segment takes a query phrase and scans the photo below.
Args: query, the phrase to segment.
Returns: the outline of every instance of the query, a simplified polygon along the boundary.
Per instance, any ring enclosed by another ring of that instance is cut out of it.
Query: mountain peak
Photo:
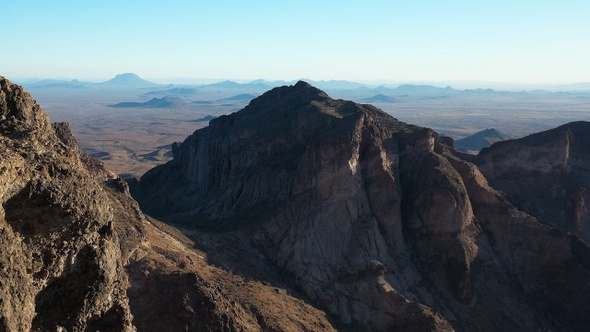
[[[277,87],[251,100],[249,104],[241,111],[212,120],[210,126],[219,126],[224,127],[236,122],[240,122],[243,126],[273,131],[278,128],[291,128],[294,122],[298,122],[297,118],[315,119],[320,122],[319,118],[332,117],[341,118],[354,112],[361,111],[359,107],[351,106],[353,103],[340,100],[334,100],[321,90],[304,81],[300,81],[293,85]]]
[[[279,87],[269,91],[270,93],[274,90],[291,91],[300,93],[304,92],[308,95],[313,94],[324,97],[329,98],[327,94],[323,91],[307,82],[308,81],[299,80],[295,85],[285,86]]]
[[[313,86],[307,82],[302,80],[299,80],[294,86],[294,87],[299,88],[313,88]]]
[[[141,78],[137,75],[133,73],[124,73],[117,75],[113,78],[107,81],[99,84],[105,86],[110,86],[120,88],[139,88],[154,87],[159,86],[159,84],[145,80]]]
[[[124,79],[122,78],[129,79],[141,79],[137,74],[133,73],[123,73],[121,74],[117,74],[115,77],[115,79]]]
[[[0,119],[0,135],[5,135],[12,138],[21,138],[31,135],[45,135],[50,129],[50,124],[49,119],[46,114],[42,112],[39,106],[28,92],[27,92],[20,86],[9,81],[0,75]]]
[[[265,105],[274,105],[275,108],[281,105],[287,107],[297,107],[315,100],[317,101],[330,99],[330,97],[323,91],[304,81],[299,81],[294,85],[277,87],[265,93],[251,102],[252,107],[257,107]]]

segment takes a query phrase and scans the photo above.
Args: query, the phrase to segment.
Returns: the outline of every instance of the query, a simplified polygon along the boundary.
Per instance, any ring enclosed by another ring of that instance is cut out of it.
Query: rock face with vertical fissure
[[[215,232],[251,249],[241,265],[257,265],[253,258],[261,255],[311,301],[333,315],[342,326],[376,331],[399,330],[511,330],[564,329],[581,330],[589,324],[590,250],[579,238],[542,223],[514,207],[504,195],[490,187],[477,166],[461,158],[432,130],[402,123],[374,107],[331,98],[305,82],[276,88],[255,99],[242,111],[212,120],[208,127],[198,130],[181,144],[173,145],[174,160],[147,172],[131,190],[146,213],[200,233]]]

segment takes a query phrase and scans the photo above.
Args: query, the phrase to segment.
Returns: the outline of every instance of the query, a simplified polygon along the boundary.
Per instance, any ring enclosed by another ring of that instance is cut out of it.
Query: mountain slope
[[[505,192],[513,203],[524,211],[566,232],[571,232],[581,237],[586,243],[590,243],[590,149],[590,122],[574,122],[556,128],[519,139],[496,143],[489,148],[482,150],[479,155],[472,158],[473,162],[477,164],[493,186]]]
[[[303,81],[292,86],[276,88],[255,99],[242,111],[212,120],[208,127],[198,130],[181,144],[173,146],[174,160],[147,172],[133,188],[134,195],[148,213],[191,229],[194,238],[221,237],[233,244],[223,247],[217,258],[237,271],[256,272],[261,258],[288,278],[283,279],[337,318],[347,329],[390,330],[525,330],[566,328],[581,330],[588,324],[589,290],[590,248],[576,237],[564,234],[517,210],[493,189],[475,166],[458,158],[432,130],[404,124],[372,106],[334,99]],[[215,243],[203,246],[215,253]]]
[[[77,80],[43,80],[35,82],[27,82],[23,84],[30,89],[50,88],[65,89],[81,89],[88,88],[94,84],[89,82],[84,82]]]
[[[287,292],[256,280],[248,280],[221,268],[208,265],[206,253],[195,249],[195,243],[185,238],[177,230],[145,217],[129,194],[127,184],[105,168],[102,163],[87,156],[78,146],[67,124],[51,124],[32,97],[20,87],[0,77],[0,253],[0,331],[130,331],[141,330],[204,331],[236,330],[262,331],[334,331],[324,313]]]
[[[174,87],[176,88],[171,88],[158,90],[150,91],[144,94],[146,96],[191,96],[197,94],[198,94],[199,91],[195,88],[189,87]]]
[[[494,128],[487,128],[474,134],[464,138],[455,141],[455,147],[458,151],[467,152],[478,152],[482,149],[488,147],[494,143],[505,140],[510,138],[508,136],[500,132]]]

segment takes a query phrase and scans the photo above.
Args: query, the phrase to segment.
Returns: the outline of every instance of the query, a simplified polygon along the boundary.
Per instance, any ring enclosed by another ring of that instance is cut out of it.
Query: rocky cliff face
[[[332,331],[332,326],[324,313],[281,290],[255,280],[248,280],[225,270],[208,265],[206,254],[194,248],[195,244],[173,229],[146,218],[129,194],[126,183],[107,170],[102,163],[90,158],[80,150],[67,124],[52,124],[34,100],[20,87],[0,77],[0,252],[0,331],[164,331],[168,330],[206,331],[235,330],[262,331]]]
[[[147,213],[192,229],[193,238],[203,238],[208,230],[215,230],[213,237],[224,237],[230,245],[221,249],[230,254],[216,254],[219,260],[240,273],[254,273],[262,259],[282,273],[280,279],[304,293],[306,298],[332,314],[347,329],[375,330],[511,330],[564,329],[582,330],[589,325],[590,248],[576,236],[566,234],[514,208],[502,194],[492,189],[476,166],[457,157],[432,130],[407,125],[371,106],[333,99],[303,81],[293,86],[273,89],[253,101],[242,111],[213,120],[208,127],[197,131],[174,149],[174,160],[147,172],[133,188],[133,193]],[[205,248],[215,248],[215,244],[202,243]]]
[[[1,295],[0,310],[1,316],[0,329],[9,331],[28,330],[54,330],[59,327],[71,330],[118,328],[122,330],[131,330],[131,316],[125,292],[125,279],[122,263],[130,251],[129,238],[141,239],[141,220],[136,218],[123,227],[113,208],[113,197],[103,182],[113,178],[106,170],[96,171],[93,166],[82,161],[81,152],[72,140],[66,125],[58,124],[55,131],[48,118],[22,88],[0,78],[0,194],[2,205],[0,212],[0,247],[2,251],[0,265]],[[131,237],[117,236],[118,231],[127,231]]]
[[[510,201],[520,209],[563,231],[576,234],[586,242],[590,244],[590,122],[573,122],[554,129],[519,139],[495,144],[490,149],[484,149],[478,156],[470,158],[482,171],[494,187],[505,192]]]

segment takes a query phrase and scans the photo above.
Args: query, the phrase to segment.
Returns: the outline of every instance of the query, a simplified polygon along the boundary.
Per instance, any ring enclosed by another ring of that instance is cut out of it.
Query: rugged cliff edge
[[[519,139],[497,143],[473,157],[467,156],[471,161],[475,162],[494,187],[505,192],[510,200],[520,209],[565,232],[571,232],[582,238],[586,243],[590,243],[590,122],[573,122],[556,128]]]
[[[308,299],[336,317],[345,329],[385,331],[394,329],[405,330],[584,330],[590,323],[590,248],[577,237],[544,224],[513,207],[502,194],[492,189],[476,166],[457,157],[432,130],[404,124],[372,106],[328,98],[326,94],[302,81],[293,86],[276,88],[255,99],[242,111],[213,120],[208,127],[198,130],[180,145],[174,145],[174,160],[147,172],[133,188],[133,193],[145,211],[166,221],[192,229],[193,239],[224,238],[228,246],[217,247],[214,240],[202,242],[203,247],[228,252],[214,254],[219,261],[242,274],[255,274],[262,258],[282,274],[271,281],[282,280],[303,292]]]
[[[219,331],[223,330],[272,331],[329,331],[334,330],[324,313],[281,290],[258,281],[245,279],[226,270],[209,265],[207,255],[196,249],[194,243],[172,228],[145,217],[129,194],[126,183],[107,170],[102,163],[90,158],[80,150],[67,124],[52,124],[27,92],[0,76],[0,245],[0,331]]]

